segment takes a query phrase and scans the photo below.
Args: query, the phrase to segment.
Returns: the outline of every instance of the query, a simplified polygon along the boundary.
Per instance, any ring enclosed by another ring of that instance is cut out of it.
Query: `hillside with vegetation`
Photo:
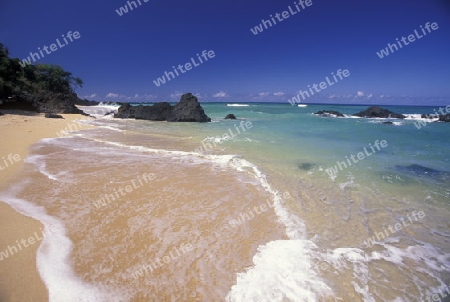
[[[56,65],[46,64],[26,65],[23,67],[19,58],[9,58],[9,49],[0,42],[0,109],[19,109],[40,112],[63,113],[83,113],[74,104],[83,101],[78,98],[75,92],[76,87],[82,87],[83,82],[79,77],[74,77],[71,73]]]

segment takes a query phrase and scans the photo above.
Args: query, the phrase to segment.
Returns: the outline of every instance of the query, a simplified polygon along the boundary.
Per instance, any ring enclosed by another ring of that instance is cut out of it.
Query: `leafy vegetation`
[[[83,83],[81,79],[73,77],[71,73],[66,71],[61,67],[56,65],[46,64],[26,65],[23,68],[18,58],[10,58],[8,49],[0,42],[0,101],[11,99],[21,101],[27,101],[32,102],[36,95],[56,95],[55,99],[65,101],[59,96],[64,95],[69,95],[73,96],[77,87],[82,87]]]

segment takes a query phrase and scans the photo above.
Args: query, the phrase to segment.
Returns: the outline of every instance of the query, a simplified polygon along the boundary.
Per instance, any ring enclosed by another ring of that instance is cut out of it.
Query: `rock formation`
[[[233,114],[227,114],[225,118],[226,119],[231,119],[235,120],[236,118],[237,117]]]
[[[313,114],[320,115],[326,117],[343,117],[345,116],[341,113],[337,111],[331,110],[322,110],[315,113]]]
[[[376,106],[372,106],[367,109],[355,114],[353,114],[354,116],[370,118],[393,118],[404,119],[405,117],[404,115],[395,113],[386,109],[381,108]]]
[[[166,102],[157,103],[152,106],[145,106],[141,105],[137,106],[132,106],[129,104],[123,104],[118,110],[117,114],[114,115],[115,118],[131,118],[157,121],[180,122],[210,122],[211,120],[204,112],[197,98],[190,93],[187,93],[181,96],[180,102],[173,106]]]
[[[31,95],[28,95],[26,100],[22,99],[12,99],[4,100],[2,104],[0,105],[0,109],[16,109],[23,110],[32,111],[40,113],[51,113],[74,114],[83,114],[83,111],[77,108],[75,104],[78,99],[77,94],[68,94],[49,92],[45,92],[35,93]]]

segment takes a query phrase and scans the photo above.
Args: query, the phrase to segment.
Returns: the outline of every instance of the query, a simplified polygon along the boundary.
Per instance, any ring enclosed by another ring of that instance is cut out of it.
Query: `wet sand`
[[[6,188],[13,177],[20,170],[27,155],[29,146],[44,138],[57,137],[60,131],[71,125],[73,130],[87,128],[87,126],[78,124],[75,120],[86,119],[86,117],[79,115],[63,115],[65,119],[45,119],[42,114],[37,114],[16,110],[1,110],[5,115],[0,117],[0,191]],[[34,243],[9,257],[0,261],[0,302],[17,301],[48,301],[48,295],[47,290],[39,275],[36,265],[36,252],[40,243]],[[0,202],[0,251],[6,251],[8,247],[17,245],[16,240],[28,239],[36,233],[41,234],[42,223],[20,214],[7,204]]]

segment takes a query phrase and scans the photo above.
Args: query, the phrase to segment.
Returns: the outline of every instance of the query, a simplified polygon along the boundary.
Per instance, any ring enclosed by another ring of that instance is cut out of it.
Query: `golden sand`
[[[47,119],[41,114],[37,114],[16,110],[2,111],[5,115],[0,117],[0,190],[4,190],[13,176],[19,171],[27,154],[29,146],[44,138],[57,137],[60,131],[66,129],[70,125],[77,125],[78,129],[88,128],[87,126],[78,124],[75,120],[86,119],[86,117],[79,115],[63,115],[65,119]],[[13,301],[48,301],[48,295],[47,290],[39,275],[36,265],[36,254],[39,244],[35,243],[15,254],[0,262],[0,301],[4,302]],[[5,251],[8,247],[16,244],[16,240],[26,239],[34,235],[34,231],[39,233],[43,225],[36,220],[20,214],[7,204],[0,202],[0,228],[1,232],[0,241],[0,251]]]

